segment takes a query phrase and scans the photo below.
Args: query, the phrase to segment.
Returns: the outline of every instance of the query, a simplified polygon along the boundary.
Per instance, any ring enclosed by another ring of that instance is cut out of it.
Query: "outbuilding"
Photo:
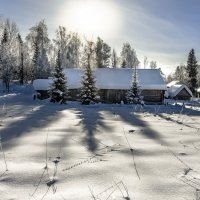
[[[186,85],[182,84],[178,84],[178,82],[171,82],[173,83],[169,83],[167,86],[168,88],[167,92],[168,91],[169,98],[179,100],[190,100],[193,96],[191,91]]]

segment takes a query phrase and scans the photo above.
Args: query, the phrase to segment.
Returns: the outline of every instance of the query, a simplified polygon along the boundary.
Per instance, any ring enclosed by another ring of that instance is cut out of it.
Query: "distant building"
[[[167,89],[168,87],[167,93],[168,91],[168,97],[172,99],[181,100],[190,100],[193,96],[191,91],[186,85],[182,84],[178,84],[178,81],[172,81],[171,83],[167,84]]]
[[[123,100],[126,104],[126,95],[127,91],[131,88],[132,81],[132,77],[133,69],[127,68],[99,68],[94,70],[94,74],[96,81],[96,86],[99,91],[100,101],[108,103],[119,103]],[[161,74],[159,69],[137,69],[138,78],[138,82],[139,90],[141,90],[141,95],[145,103],[163,103],[164,98],[164,94],[167,89],[165,82]],[[65,72],[67,79],[68,88],[71,99],[78,99],[77,95],[79,94],[81,86],[81,82],[84,74],[83,70],[79,69],[66,69]],[[45,83],[45,87],[39,86],[42,84],[41,80],[35,80],[33,83],[35,90],[39,92],[43,89],[48,90],[49,86],[52,82],[51,78],[50,79],[43,80]]]

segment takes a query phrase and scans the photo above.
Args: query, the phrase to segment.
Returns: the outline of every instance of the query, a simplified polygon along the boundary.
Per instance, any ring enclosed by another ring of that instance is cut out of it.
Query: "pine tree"
[[[53,75],[54,75],[54,81],[52,85],[51,92],[51,101],[56,102],[65,103],[67,96],[67,88],[66,84],[67,82],[65,78],[65,75],[63,71],[61,56],[60,51],[58,51],[58,55],[57,55],[55,71]]]
[[[130,89],[127,93],[127,96],[126,96],[128,103],[132,104],[135,103],[140,103],[141,100],[140,95],[138,84],[138,78],[137,69],[135,66],[133,70],[132,81],[132,85]]]
[[[111,48],[108,44],[104,42],[103,45],[103,66],[105,67],[109,67],[110,63],[111,53]]]
[[[87,41],[87,46],[85,48],[85,66],[84,75],[82,83],[81,94],[81,100],[82,104],[89,104],[95,102],[97,90],[95,86],[95,79],[93,75],[93,73],[91,69],[91,58],[94,50],[93,46],[93,42],[89,41]]]
[[[189,52],[187,64],[186,69],[188,81],[188,85],[193,94],[195,94],[197,87],[198,87],[197,82],[197,74],[198,74],[197,70],[198,64],[197,66],[197,61],[195,55],[194,49],[190,49],[192,50]]]
[[[198,73],[197,75],[197,79],[198,89],[200,86],[200,65],[198,65],[197,69]]]
[[[20,61],[19,68],[19,74],[20,84],[22,84],[23,86],[24,82],[24,57],[23,42],[20,34],[18,34],[18,37],[17,37],[19,45],[19,57]]]
[[[95,48],[96,58],[95,56],[96,62],[96,64],[98,68],[103,68],[104,67],[103,64],[103,40],[99,37],[98,36],[97,41]]]
[[[108,67],[110,63],[111,51],[111,50],[110,46],[103,41],[99,36],[97,39],[97,42],[95,48],[96,58],[95,56],[96,62],[96,64],[98,68],[101,68]]]
[[[118,61],[117,53],[116,52],[114,48],[112,52],[111,59],[112,67],[115,68],[117,67]]]
[[[32,81],[37,78],[40,78],[38,77],[37,76],[38,66],[39,52],[39,47],[37,42],[35,42],[34,45],[34,52],[32,60],[33,64],[31,72],[32,76]]]
[[[121,68],[126,68],[127,66],[126,62],[123,58],[121,65]]]

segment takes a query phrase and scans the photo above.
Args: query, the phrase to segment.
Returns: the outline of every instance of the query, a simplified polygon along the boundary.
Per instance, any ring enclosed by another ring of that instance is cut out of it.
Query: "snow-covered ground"
[[[128,105],[106,105],[102,104],[86,106],[75,102],[70,102],[66,105],[60,105],[38,100],[34,100],[28,92],[24,94],[0,95],[0,131],[3,150],[0,150],[0,200],[39,200],[43,199],[50,200],[109,200],[113,199],[118,200],[126,199],[137,200],[196,200],[196,189],[200,189],[200,105],[193,106],[189,104],[184,107],[180,104],[156,106],[145,106],[142,111],[136,107]]]

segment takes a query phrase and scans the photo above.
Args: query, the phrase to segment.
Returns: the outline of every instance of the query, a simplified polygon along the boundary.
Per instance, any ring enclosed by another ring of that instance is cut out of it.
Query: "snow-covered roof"
[[[130,89],[131,86],[133,69],[127,68],[100,68],[95,70],[94,74],[96,78],[96,84],[97,88],[104,89]],[[138,86],[142,89],[144,89],[166,90],[166,85],[162,76],[161,75],[160,70],[156,69],[139,69],[137,70],[138,78]]]
[[[33,81],[33,86],[35,90],[48,90],[51,85],[52,85],[53,81],[53,79],[37,79]]]
[[[96,87],[100,89],[129,89],[131,86],[132,77],[133,69],[127,68],[99,68],[94,71],[94,75],[96,80]],[[158,69],[139,69],[137,70],[138,76],[138,84],[141,89],[151,89],[166,90],[166,85]],[[71,88],[72,84],[71,84],[73,81],[73,86],[77,88],[80,88],[83,74],[83,71],[75,69],[66,69],[65,72],[66,72],[66,76],[68,79],[68,87]],[[79,75],[76,74],[79,73]]]
[[[179,83],[179,81],[175,80],[173,81],[172,81],[166,85],[168,86],[166,87],[170,88],[170,87]]]
[[[66,79],[67,79],[68,88],[71,89],[76,89],[81,87],[81,83],[83,78],[84,72],[83,70],[79,69],[65,69],[64,71]]]
[[[191,96],[192,97],[193,96],[191,91],[186,85],[182,84],[174,84],[176,85],[172,85],[172,86],[168,88],[168,93],[170,97],[174,97],[178,95],[177,94],[183,89],[187,89],[186,90]]]
[[[99,89],[117,89],[126,90],[130,89],[131,86],[133,69],[127,68],[99,68],[94,70],[94,74],[96,81],[96,87]],[[159,69],[139,69],[137,70],[138,78],[138,85],[142,90],[147,89],[152,90],[167,90],[167,88]],[[81,83],[84,73],[82,69],[65,69],[65,75],[67,79],[68,88],[71,89],[77,89],[81,87]],[[34,80],[35,84],[33,85],[35,90],[40,90],[37,88],[43,88],[47,90],[49,86],[52,82],[49,81],[49,79],[45,82],[44,78],[43,81],[44,86],[39,85],[41,84],[40,80],[38,85],[38,80]]]

